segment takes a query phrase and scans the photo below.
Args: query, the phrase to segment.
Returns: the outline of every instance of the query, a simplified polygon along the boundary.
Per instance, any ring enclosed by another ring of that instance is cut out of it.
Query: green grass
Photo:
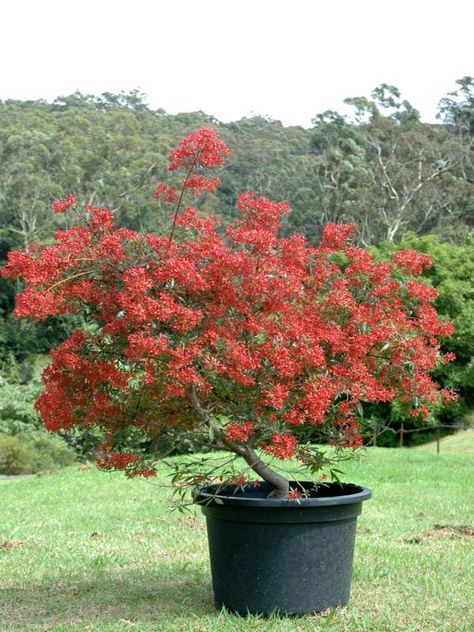
[[[461,454],[434,454],[420,450],[371,448],[364,459],[346,468],[346,480],[372,487],[375,497],[366,503],[359,521],[351,601],[346,608],[299,619],[249,617],[245,619],[213,609],[204,522],[200,513],[185,515],[168,512],[169,489],[155,485],[167,483],[164,476],[155,483],[143,480],[127,480],[120,474],[107,474],[74,466],[53,475],[0,480],[1,515],[0,526],[0,631],[107,632],[130,631],[151,632],[228,632],[238,630],[365,632],[468,632],[473,619],[472,598],[474,568],[473,537],[455,527],[472,525],[473,489],[472,456]]]
[[[461,453],[474,455],[474,428],[470,428],[468,429],[459,431],[454,434],[444,437],[440,441],[440,453],[447,453],[452,454]],[[435,441],[417,447],[417,449],[435,452],[437,448],[436,441]]]

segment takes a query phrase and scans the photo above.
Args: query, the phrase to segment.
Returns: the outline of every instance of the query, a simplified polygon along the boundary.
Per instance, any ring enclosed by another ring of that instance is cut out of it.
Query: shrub
[[[42,428],[42,424],[38,414],[34,408],[34,402],[41,392],[41,385],[34,382],[27,384],[13,384],[3,381],[0,390],[0,432],[10,435],[15,435],[19,434],[26,435],[30,432],[34,432]]]
[[[33,459],[33,472],[46,471],[52,471],[70,465],[74,462],[76,457],[73,449],[66,444],[65,441],[58,437],[42,431],[37,431],[30,440],[26,442],[27,450],[31,452]]]
[[[10,436],[0,433],[0,475],[9,475],[28,474],[34,472],[34,455],[31,448],[21,442],[19,438]]]
[[[20,435],[10,436],[0,432],[0,475],[7,475],[32,474],[40,472],[55,470],[73,463],[75,459],[75,453],[63,440],[44,431],[37,431],[26,438]]]

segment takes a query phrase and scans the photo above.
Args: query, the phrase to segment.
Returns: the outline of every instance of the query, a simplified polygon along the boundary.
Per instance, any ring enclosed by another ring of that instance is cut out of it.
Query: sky
[[[138,90],[144,92],[151,108],[162,108],[171,114],[201,110],[224,122],[259,114],[288,124],[310,127],[313,116],[327,109],[344,111],[343,98],[369,95],[373,88],[383,82],[397,86],[405,97],[421,112],[422,120],[434,122],[438,100],[456,88],[455,80],[474,73],[474,49],[473,45],[474,3],[464,0],[302,0],[57,0],[0,0],[0,99],[52,99],[79,91],[89,94]]]

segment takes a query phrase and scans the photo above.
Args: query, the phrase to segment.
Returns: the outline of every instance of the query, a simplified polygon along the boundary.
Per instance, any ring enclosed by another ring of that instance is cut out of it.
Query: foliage
[[[394,240],[402,238],[407,231],[414,230],[419,233],[434,232],[454,235],[472,230],[473,221],[474,173],[468,166],[469,155],[472,151],[473,131],[463,126],[463,135],[452,125],[432,126],[421,123],[417,111],[405,100],[401,100],[399,91],[393,86],[383,84],[372,92],[371,98],[361,97],[346,99],[346,103],[355,109],[353,120],[331,111],[323,113],[315,118],[312,145],[316,153],[316,168],[322,214],[320,221],[356,221],[361,227],[364,243],[375,243],[382,239]],[[461,108],[464,118],[473,112],[472,99]],[[446,102],[443,108],[445,115],[449,108]]]
[[[0,474],[5,475],[14,475],[32,473],[33,469],[33,455],[29,449],[17,437],[13,437],[0,433]]]
[[[37,412],[34,407],[34,402],[40,394],[42,387],[38,380],[36,371],[47,364],[43,359],[31,358],[29,363],[11,367],[9,378],[26,378],[27,383],[10,382],[0,375],[0,474],[27,474],[54,470],[72,463],[76,458],[75,453],[63,439],[50,433],[45,430]]]
[[[75,454],[61,439],[42,430],[30,431],[25,436],[19,435],[11,436],[0,432],[0,475],[12,475],[29,474],[55,470],[73,463],[75,459]]]
[[[52,364],[43,372],[45,388],[36,405],[49,431],[99,427],[104,431],[103,455],[97,462],[102,469],[122,469],[129,475],[154,476],[156,468],[139,454],[128,451],[123,440],[132,429],[151,441],[170,430],[198,437],[209,446],[225,448],[275,487],[275,496],[287,497],[290,483],[259,457],[256,448],[277,461],[297,457],[315,475],[325,466],[337,477],[333,464],[319,449],[300,442],[294,428],[317,426],[332,445],[354,449],[362,444],[357,417],[362,403],[401,401],[413,415],[428,416],[428,405],[439,402],[439,392],[428,372],[451,356],[441,354],[439,338],[451,334],[451,324],[440,320],[431,304],[438,292],[415,279],[432,261],[412,249],[394,253],[392,264],[376,263],[369,252],[351,244],[355,226],[327,224],[319,247],[312,246],[300,235],[277,237],[282,215],[289,213],[290,205],[246,192],[236,201],[240,216],[221,231],[217,219],[199,216],[198,210],[182,201],[215,191],[220,180],[203,175],[207,170],[222,166],[230,151],[213,129],[203,128],[187,136],[170,154],[171,183],[158,182],[154,198],[175,206],[169,235],[161,236],[116,227],[112,211],[88,205],[80,212],[75,194],[52,204],[55,214],[75,213],[81,221],[78,226],[56,232],[54,243],[10,251],[2,276],[26,280],[26,289],[17,296],[16,316],[42,320],[52,316],[82,313],[89,324],[76,330],[52,355]],[[213,469],[199,474],[191,469],[176,476],[192,484]],[[241,469],[235,480],[244,485],[248,475]],[[180,181],[173,174],[180,170],[185,173]],[[442,394],[448,400],[453,397],[446,388]]]
[[[87,458],[97,456],[100,441],[94,432],[81,433],[79,437],[76,433],[60,433],[61,437],[53,435],[45,430],[34,404],[43,389],[38,374],[49,362],[47,356],[30,356],[29,360],[19,364],[13,358],[7,371],[0,375],[0,434],[9,436],[16,440],[9,443],[14,453],[18,448],[18,456],[11,455],[10,462],[16,465],[17,472],[9,468],[4,473],[33,473],[39,471],[51,470],[71,464],[76,457]]]
[[[455,328],[453,335],[443,341],[443,349],[446,353],[453,354],[453,361],[439,366],[433,371],[433,377],[441,386],[456,390],[459,399],[446,405],[432,407],[429,421],[433,427],[431,432],[427,431],[426,426],[413,419],[401,408],[395,404],[371,405],[365,407],[365,425],[368,441],[372,440],[376,428],[380,431],[387,427],[389,429],[376,440],[378,445],[393,446],[398,445],[401,423],[409,434],[405,435],[405,445],[412,445],[434,440],[434,425],[439,422],[444,426],[459,427],[463,425],[474,405],[474,290],[472,282],[474,275],[474,250],[469,239],[464,245],[443,242],[435,235],[418,236],[410,232],[400,243],[386,241],[371,249],[377,260],[388,261],[397,252],[408,249],[414,249],[429,256],[434,264],[423,272],[423,281],[437,289],[438,295],[434,304],[441,317],[452,322]],[[448,428],[443,428],[442,433],[453,432]],[[413,432],[421,425],[420,432]]]
[[[18,462],[19,473],[35,471],[34,464],[35,459],[38,455],[30,444],[33,439],[44,436],[46,441],[53,441],[55,447],[58,441],[67,448],[63,441],[45,431],[39,416],[34,407],[34,402],[40,394],[42,389],[39,377],[39,372],[47,363],[44,358],[39,359],[31,357],[29,362],[19,363],[12,357],[8,370],[0,374],[0,432],[2,436],[8,435],[16,440],[11,443],[11,449],[17,450],[17,441],[21,444],[19,451],[18,458],[12,458],[12,462]]]
[[[474,77],[466,76],[456,81],[458,88],[450,93],[440,101],[438,116],[444,123],[458,142],[458,147],[461,151],[458,152],[458,165],[463,178],[472,183],[474,178],[473,143],[474,135]]]
[[[418,114],[393,85],[381,84],[369,96],[346,99],[355,112],[352,118],[333,111],[315,115],[313,130],[282,126],[280,122],[258,116],[224,124],[201,112],[172,116],[148,107],[141,93],[93,96],[77,93],[49,103],[8,100],[0,104],[0,257],[9,248],[48,238],[54,228],[63,227],[68,219],[49,214],[49,202],[74,190],[81,204],[112,208],[120,224],[134,229],[167,232],[170,222],[165,205],[154,205],[149,194],[155,181],[164,177],[168,153],[180,137],[201,126],[217,126],[223,139],[234,148],[233,156],[223,170],[219,190],[206,196],[209,210],[227,220],[235,214],[235,202],[241,190],[250,190],[278,199],[288,199],[295,211],[285,219],[284,234],[299,230],[315,243],[325,223],[337,221],[359,223],[366,243],[386,238],[402,238],[406,230],[447,232],[455,237],[473,229],[473,170],[472,166],[473,118],[472,77],[458,80],[458,89],[440,101],[440,125],[421,124]]]
[[[43,430],[32,434],[28,440],[22,444],[32,452],[32,473],[38,472],[51,471],[70,465],[75,461],[76,457],[75,452],[59,437],[46,432]]]
[[[429,256],[433,261],[433,265],[423,273],[425,282],[436,288],[439,294],[435,301],[436,309],[441,316],[453,322],[455,328],[453,336],[443,342],[443,350],[455,354],[455,361],[437,368],[435,375],[444,385],[458,389],[462,400],[471,408],[474,404],[474,287],[472,281],[474,277],[474,248],[470,240],[463,245],[442,242],[435,235],[419,236],[410,233],[398,244],[383,243],[373,251],[379,257],[389,257],[399,250],[414,249]]]

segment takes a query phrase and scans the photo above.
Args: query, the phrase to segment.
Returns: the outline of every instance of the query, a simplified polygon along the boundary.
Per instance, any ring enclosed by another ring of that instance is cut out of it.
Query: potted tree
[[[450,334],[453,326],[440,320],[431,304],[437,293],[414,278],[430,263],[430,258],[411,250],[396,253],[392,263],[376,263],[368,251],[352,244],[357,229],[352,225],[327,225],[319,246],[313,246],[300,235],[278,237],[281,215],[290,211],[289,205],[244,192],[236,203],[242,217],[224,228],[212,217],[201,215],[185,199],[216,190],[220,181],[203,173],[221,165],[230,151],[213,129],[201,129],[186,137],[170,155],[170,171],[184,177],[156,185],[155,198],[173,206],[171,231],[164,236],[117,228],[111,210],[87,206],[81,211],[74,194],[51,205],[55,213],[76,213],[78,225],[56,232],[53,243],[10,252],[2,276],[25,279],[26,287],[17,298],[16,316],[40,319],[59,314],[80,314],[83,322],[51,355],[53,360],[43,373],[44,389],[35,406],[51,432],[96,426],[105,436],[98,467],[124,470],[127,476],[154,476],[156,466],[154,454],[130,452],[122,438],[131,430],[152,441],[164,436],[190,438],[231,455],[217,472],[210,457],[175,462],[174,482],[180,490],[187,485],[198,488],[193,497],[207,517],[216,604],[241,613],[277,611],[296,614],[321,610],[348,602],[356,518],[371,492],[359,486],[339,483],[336,463],[362,446],[359,423],[362,402],[402,401],[414,415],[427,416],[429,405],[452,393],[439,391],[428,372],[438,363],[450,360],[441,353],[439,338]],[[292,459],[308,470],[310,480],[290,480],[279,464]],[[308,430],[318,437],[318,445],[308,440]]]

